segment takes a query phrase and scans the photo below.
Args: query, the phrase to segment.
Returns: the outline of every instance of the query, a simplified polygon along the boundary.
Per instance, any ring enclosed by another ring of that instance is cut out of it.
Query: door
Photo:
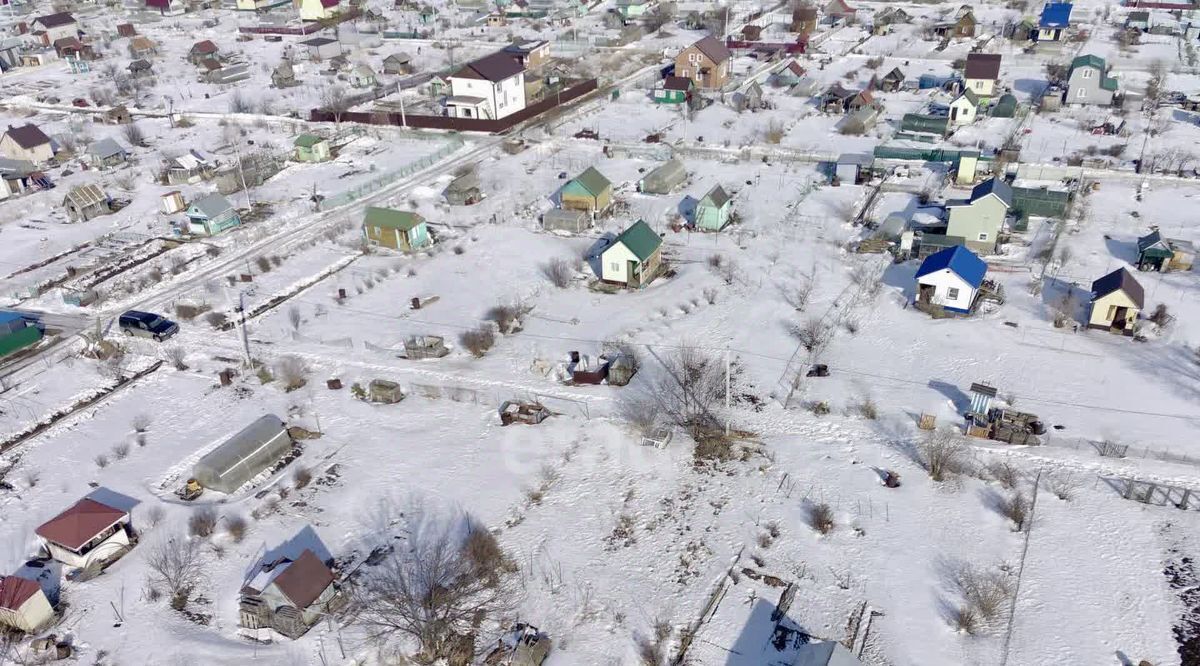
[[[627,263],[626,273],[627,279],[627,284],[632,287],[640,286],[641,281],[638,271],[638,262],[630,259]]]
[[[1126,322],[1128,315],[1128,307],[1120,306],[1115,310],[1113,319],[1111,323],[1111,329],[1118,331],[1123,331],[1125,328]]]

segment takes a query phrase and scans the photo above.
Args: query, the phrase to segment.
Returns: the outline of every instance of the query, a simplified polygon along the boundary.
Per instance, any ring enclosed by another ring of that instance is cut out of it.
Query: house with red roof
[[[21,160],[39,164],[50,161],[56,153],[52,140],[37,126],[31,123],[18,127],[11,125],[0,136],[0,156],[15,160]]]
[[[35,581],[20,576],[2,576],[0,580],[0,624],[25,633],[35,633],[46,627],[53,621],[54,611],[40,584]]]
[[[187,59],[194,65],[198,65],[207,60],[218,58],[219,49],[215,43],[210,40],[203,40],[192,45],[188,52]]]
[[[104,504],[94,499],[85,498],[37,528],[35,532],[43,541],[52,558],[68,566],[82,568],[100,564],[118,557],[131,546],[131,520],[127,511]]]
[[[242,587],[239,607],[241,628],[256,631],[271,629],[292,639],[298,638],[325,615],[344,605],[345,599],[338,589],[333,571],[310,548],[305,548],[296,558],[280,557],[261,564],[253,576]]]

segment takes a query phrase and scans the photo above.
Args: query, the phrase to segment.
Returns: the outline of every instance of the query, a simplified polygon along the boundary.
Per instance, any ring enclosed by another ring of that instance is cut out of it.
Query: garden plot
[[[0,441],[48,418],[57,412],[112,387],[115,383],[115,379],[102,364],[81,359],[75,359],[40,368],[36,377],[13,387],[0,395]]]

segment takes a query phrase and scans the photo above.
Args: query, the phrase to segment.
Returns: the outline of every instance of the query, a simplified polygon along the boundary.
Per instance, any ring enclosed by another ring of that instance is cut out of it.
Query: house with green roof
[[[601,267],[601,277],[603,281],[632,288],[640,288],[650,283],[659,273],[662,265],[661,258],[662,238],[643,221],[638,220],[618,236],[600,255]]]
[[[1097,55],[1079,55],[1072,61],[1068,77],[1068,88],[1066,98],[1067,104],[1111,105],[1118,88],[1118,80],[1109,75],[1108,67],[1105,60]]]
[[[612,206],[612,183],[594,167],[590,167],[581,174],[564,185],[559,194],[560,200],[560,208],[587,211],[595,217],[604,214]]]
[[[430,246],[433,242],[426,222],[422,216],[413,212],[375,207],[369,207],[366,211],[363,223],[364,238],[368,244],[385,247],[401,251],[414,251]]]
[[[301,162],[323,162],[331,159],[331,151],[329,141],[322,137],[312,134],[305,133],[298,136],[294,141],[294,160]]]
[[[696,205],[694,217],[694,225],[697,230],[706,231],[719,231],[727,225],[732,211],[732,197],[718,184],[712,188]]]

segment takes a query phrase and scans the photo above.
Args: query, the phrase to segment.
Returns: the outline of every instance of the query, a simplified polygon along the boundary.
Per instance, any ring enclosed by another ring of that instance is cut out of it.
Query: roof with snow
[[[190,208],[193,209],[210,220],[232,209],[233,207],[226,197],[218,193],[212,193],[192,202]]]
[[[589,167],[572,181],[583,187],[586,191],[594,196],[598,196],[607,189],[611,188],[611,182],[606,177],[593,167]]]
[[[1071,12],[1073,8],[1072,4],[1068,2],[1055,2],[1044,5],[1040,16],[1039,27],[1052,29],[1059,28],[1064,28],[1069,26]]]
[[[368,207],[364,219],[364,224],[368,226],[395,229],[408,232],[425,222],[422,216],[414,212],[378,207]]]
[[[987,264],[964,246],[960,245],[944,249],[927,257],[918,270],[915,277],[919,279],[923,276],[943,270],[949,270],[976,289],[981,285],[987,270]]]
[[[1120,268],[1093,282],[1091,288],[1093,300],[1097,299],[1118,291],[1123,291],[1139,309],[1144,307],[1144,292],[1143,288],[1126,268]]]
[[[89,498],[85,498],[37,528],[35,533],[48,541],[58,544],[72,550],[77,550],[109,527],[127,517],[127,512],[101,503]]]
[[[210,40],[203,40],[192,45],[189,52],[196,54],[212,54],[218,52],[218,47]]]
[[[88,149],[88,153],[93,156],[100,159],[104,159],[126,153],[125,149],[115,140],[111,138],[104,138],[93,143]]]

